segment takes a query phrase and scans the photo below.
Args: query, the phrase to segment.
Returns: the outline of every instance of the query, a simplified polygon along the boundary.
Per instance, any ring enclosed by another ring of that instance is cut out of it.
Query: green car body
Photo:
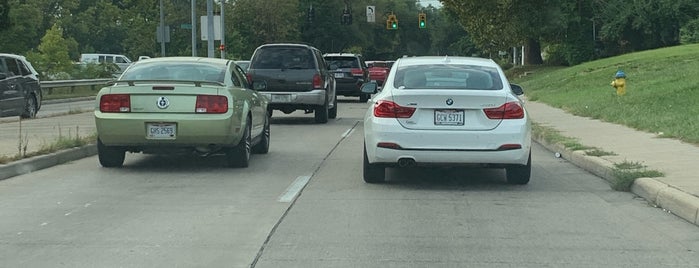
[[[188,57],[166,57],[139,61],[125,71],[123,75],[110,86],[101,89],[97,96],[97,105],[94,112],[98,138],[98,154],[102,165],[106,167],[117,167],[123,165],[125,151],[161,154],[169,154],[179,152],[193,152],[201,155],[224,154],[230,166],[247,167],[251,152],[267,153],[269,145],[270,133],[267,109],[268,100],[253,89],[246,79],[244,71],[232,61],[223,59]]]

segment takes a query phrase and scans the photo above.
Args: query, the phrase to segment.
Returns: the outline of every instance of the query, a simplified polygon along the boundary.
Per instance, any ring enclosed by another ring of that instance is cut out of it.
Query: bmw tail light
[[[382,100],[377,102],[374,106],[373,113],[375,117],[388,118],[410,118],[413,114],[417,108],[408,107],[404,107],[397,104],[391,101]]]
[[[363,70],[360,68],[354,68],[350,70],[351,74],[354,76],[363,76],[364,74]]]
[[[100,101],[100,112],[121,113],[131,112],[130,105],[130,95],[126,94],[107,94],[101,96]]]
[[[496,108],[491,108],[483,109],[486,115],[490,119],[520,119],[524,118],[524,110],[521,105],[517,102],[513,101],[514,102],[509,102],[502,105]]]
[[[322,80],[320,75],[316,73],[313,77],[313,84],[312,84],[314,89],[318,89],[323,88],[322,84]]]
[[[203,95],[198,95],[196,100],[196,104],[195,113],[223,113],[227,112],[228,108],[228,98],[225,96]]]

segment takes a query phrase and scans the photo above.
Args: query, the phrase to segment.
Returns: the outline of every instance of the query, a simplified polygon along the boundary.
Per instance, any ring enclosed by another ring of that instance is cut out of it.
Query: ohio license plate
[[[271,102],[290,102],[291,100],[291,95],[287,94],[272,94]]]
[[[147,123],[146,134],[147,139],[176,139],[176,124],[172,123]]]
[[[464,111],[462,110],[450,109],[452,110],[435,110],[434,117],[434,125],[464,125]]]

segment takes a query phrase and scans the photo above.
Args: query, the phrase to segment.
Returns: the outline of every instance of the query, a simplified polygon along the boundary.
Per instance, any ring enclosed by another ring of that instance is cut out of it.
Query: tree
[[[4,29],[9,28],[11,24],[9,18],[10,6],[8,2],[8,0],[0,0],[0,29]]]
[[[42,76],[50,78],[62,73],[68,74],[74,66],[68,54],[69,41],[63,38],[63,30],[58,24],[54,24],[41,39],[41,43],[38,47],[39,53],[32,52],[27,55],[30,60],[36,65]],[[65,79],[69,79],[66,76]]]

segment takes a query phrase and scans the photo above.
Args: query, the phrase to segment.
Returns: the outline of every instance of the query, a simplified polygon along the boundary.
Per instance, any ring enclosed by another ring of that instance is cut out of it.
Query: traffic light
[[[395,15],[391,14],[392,15],[388,15],[388,18],[386,22],[386,29],[391,30],[397,30],[398,26],[398,21]]]
[[[426,14],[424,13],[419,13],[419,28],[423,29],[426,28]]]

